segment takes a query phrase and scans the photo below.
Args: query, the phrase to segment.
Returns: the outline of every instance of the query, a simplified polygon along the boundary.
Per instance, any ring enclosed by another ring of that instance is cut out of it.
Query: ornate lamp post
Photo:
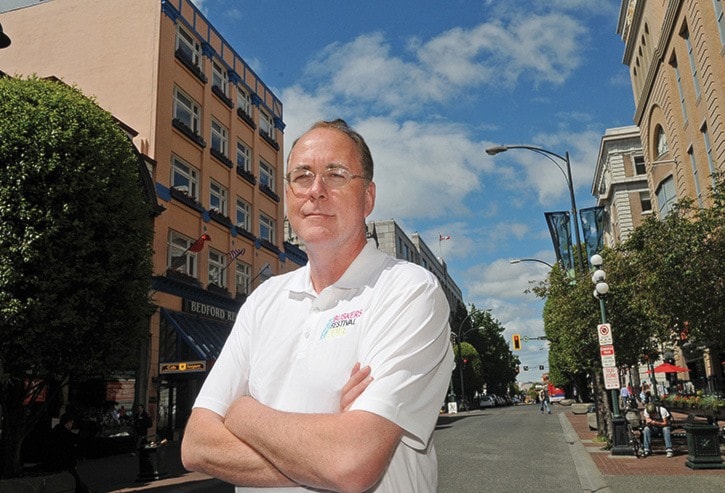
[[[613,446],[611,451],[612,455],[633,455],[629,447],[626,428],[626,419],[620,415],[618,396],[618,389],[611,389],[611,397],[613,413],[612,418],[612,426]],[[609,290],[609,285],[605,282],[606,276],[606,272],[601,268],[603,264],[603,260],[600,255],[596,254],[590,258],[592,266],[596,269],[592,276],[592,281],[595,285],[594,295],[599,301],[602,325],[607,323],[605,298]]]

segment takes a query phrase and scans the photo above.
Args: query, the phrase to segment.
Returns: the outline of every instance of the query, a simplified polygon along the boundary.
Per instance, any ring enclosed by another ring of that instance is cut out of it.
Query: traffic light
[[[516,350],[520,350],[521,348],[521,339],[519,334],[513,334],[512,338],[513,344],[513,349]]]

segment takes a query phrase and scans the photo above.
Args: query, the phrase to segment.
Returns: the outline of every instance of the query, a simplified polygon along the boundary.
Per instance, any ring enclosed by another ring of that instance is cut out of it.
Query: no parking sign
[[[612,333],[610,324],[606,323],[607,324],[599,324],[597,327],[598,336],[600,345],[609,345],[613,344]]]

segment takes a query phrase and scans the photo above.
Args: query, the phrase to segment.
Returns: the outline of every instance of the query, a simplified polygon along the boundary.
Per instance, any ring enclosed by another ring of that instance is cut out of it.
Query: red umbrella
[[[667,363],[663,363],[654,368],[654,373],[667,373],[686,372],[690,369]]]

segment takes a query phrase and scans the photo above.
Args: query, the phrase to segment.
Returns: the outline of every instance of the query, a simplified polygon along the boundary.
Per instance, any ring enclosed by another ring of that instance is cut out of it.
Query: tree
[[[20,474],[20,449],[22,442],[71,375],[102,374],[109,371],[133,368],[133,356],[140,338],[148,332],[152,227],[150,205],[144,202],[137,158],[132,144],[112,118],[78,90],[57,82],[34,78],[24,79],[0,78],[0,286],[0,382],[2,475],[11,476]]]
[[[470,312],[471,325],[474,329],[468,339],[480,356],[482,368],[482,381],[488,392],[498,395],[507,395],[509,389],[516,379],[517,374],[516,368],[519,363],[518,358],[513,355],[503,334],[505,329],[498,320],[494,318],[489,310],[481,310],[472,305]],[[482,385],[478,385],[480,390]]]

